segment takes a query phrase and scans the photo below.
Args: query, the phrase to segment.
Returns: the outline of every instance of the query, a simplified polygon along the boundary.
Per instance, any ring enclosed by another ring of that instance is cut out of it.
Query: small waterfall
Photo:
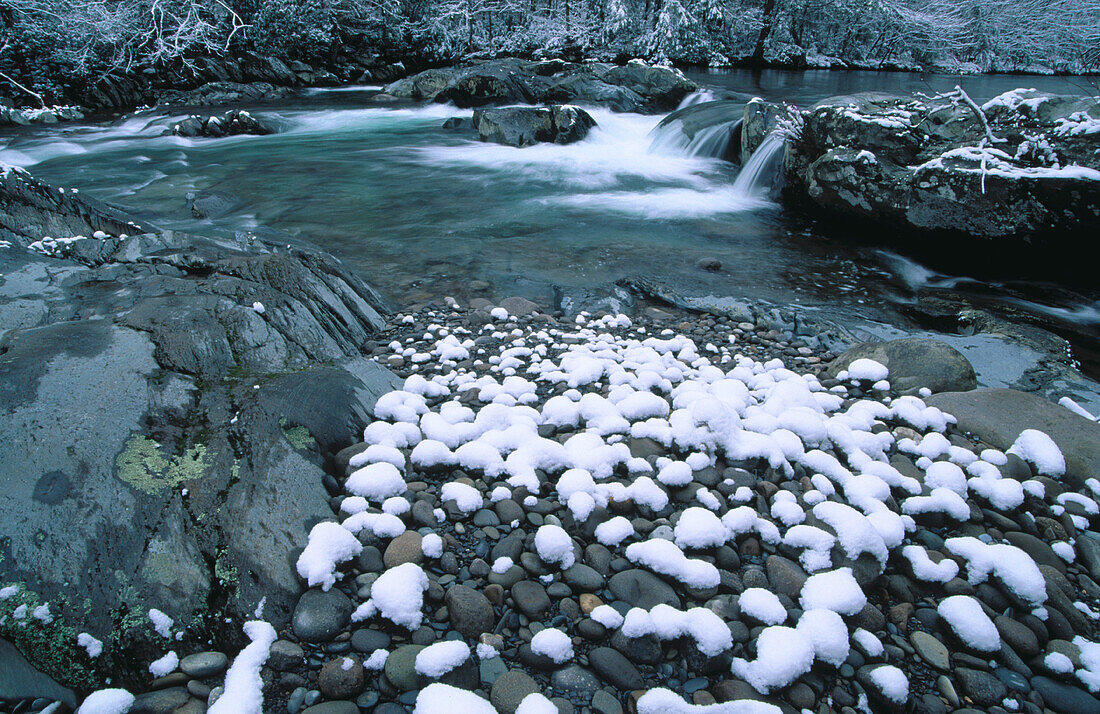
[[[734,183],[733,188],[735,195],[747,198],[761,197],[768,192],[774,179],[782,153],[785,141],[785,137],[779,132],[773,132],[766,137],[760,145],[751,155],[738,174]]]
[[[714,101],[716,98],[712,91],[706,90],[701,90],[688,94],[679,104],[677,109],[682,109],[686,107],[705,102]]]
[[[701,101],[669,114],[653,131],[650,153],[701,158],[718,158],[736,163],[740,156],[740,135],[743,106],[735,102],[725,101]]]

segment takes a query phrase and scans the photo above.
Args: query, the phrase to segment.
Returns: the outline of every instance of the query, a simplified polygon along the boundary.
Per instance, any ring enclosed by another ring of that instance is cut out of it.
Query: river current
[[[801,304],[840,317],[895,323],[920,295],[949,293],[994,310],[1020,311],[1069,337],[1092,372],[1100,324],[1100,288],[1094,279],[1059,267],[1074,262],[1043,255],[1003,256],[992,244],[963,251],[923,245],[898,245],[804,217],[780,206],[769,194],[735,191],[736,165],[653,147],[652,131],[662,118],[589,109],[599,124],[584,141],[569,146],[541,145],[521,149],[482,143],[440,128],[445,119],[472,113],[448,105],[396,106],[371,104],[374,87],[309,90],[288,100],[247,108],[280,126],[277,135],[188,140],[164,134],[185,112],[155,108],[111,120],[22,129],[0,140],[0,162],[24,166],[40,178],[118,204],[163,227],[209,233],[249,232],[288,243],[304,239],[333,253],[400,305],[450,294],[461,299],[521,295],[548,305],[574,295],[576,303],[611,292],[616,279],[651,276],[683,293]],[[942,92],[960,83],[978,101],[1021,85],[1059,93],[1100,94],[1094,78],[923,75],[870,72],[701,71],[689,75],[718,94],[781,100],[805,106],[824,97],[861,91]],[[696,264],[703,259],[722,263],[719,272],[703,271]],[[209,115],[225,108],[194,109]]]

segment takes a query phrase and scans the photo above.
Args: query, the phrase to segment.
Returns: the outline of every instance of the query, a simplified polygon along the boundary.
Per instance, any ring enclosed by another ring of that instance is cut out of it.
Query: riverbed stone
[[[609,579],[609,589],[615,597],[631,606],[649,610],[658,604],[665,604],[678,609],[681,607],[681,601],[674,588],[659,577],[647,571],[639,569],[631,569],[617,573]]]
[[[521,670],[511,670],[499,676],[492,685],[490,693],[491,704],[502,714],[513,714],[526,696],[541,691],[539,685],[532,677]]]
[[[424,558],[422,547],[422,536],[415,531],[407,530],[392,540],[387,546],[383,555],[383,561],[386,568],[392,568],[407,563],[421,564]]]
[[[594,649],[588,654],[589,662],[593,669],[600,678],[619,689],[627,691],[644,688],[644,681],[636,666],[629,661],[623,654],[610,647],[600,647]]]
[[[974,368],[966,358],[957,350],[943,342],[934,339],[913,337],[883,342],[863,343],[851,347],[831,362],[824,372],[825,376],[834,377],[857,359],[871,359],[887,367],[889,371],[888,379],[892,388],[903,393],[915,393],[919,388],[926,387],[934,393],[943,392],[963,392],[975,389],[977,385]]]
[[[322,666],[318,676],[317,685],[324,697],[328,699],[351,699],[357,696],[363,689],[365,682],[365,673],[361,663],[357,658],[346,656],[336,658],[327,662]]]
[[[939,640],[933,636],[923,631],[915,631],[910,634],[910,642],[918,655],[931,666],[942,671],[950,671],[950,656],[947,647]]]
[[[192,654],[182,658],[179,663],[180,671],[187,676],[200,679],[218,674],[225,670],[228,661],[225,653],[211,651]]]
[[[552,604],[546,590],[541,584],[528,580],[522,580],[512,585],[511,594],[517,608],[530,618],[539,619],[548,612]]]
[[[1068,684],[1043,676],[1038,676],[1031,679],[1030,683],[1043,698],[1045,705],[1050,709],[1061,714],[1100,714],[1100,700],[1090,694],[1082,688]]]
[[[484,594],[464,585],[456,585],[447,590],[445,598],[452,627],[467,638],[476,638],[484,632],[492,631],[495,621],[495,617],[492,605]]]
[[[299,600],[294,612],[292,622],[295,635],[305,642],[317,643],[329,641],[338,635],[349,621],[351,615],[355,608],[350,599],[341,591],[335,588],[325,591],[319,588],[314,588],[305,592]]]

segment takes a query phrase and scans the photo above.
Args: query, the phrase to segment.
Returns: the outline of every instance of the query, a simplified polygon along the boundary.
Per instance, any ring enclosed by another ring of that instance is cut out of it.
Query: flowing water
[[[737,165],[709,157],[724,153],[732,126],[684,141],[653,141],[659,117],[590,110],[599,124],[584,141],[569,146],[541,145],[521,149],[482,143],[440,128],[445,119],[470,113],[450,106],[381,107],[368,101],[378,87],[307,91],[289,100],[250,109],[281,127],[276,135],[208,140],[163,135],[183,114],[152,110],[116,120],[17,130],[0,139],[0,161],[25,166],[38,177],[121,205],[166,228],[229,234],[242,230],[289,243],[303,239],[331,251],[400,304],[446,295],[459,297],[523,295],[547,304],[562,297],[606,294],[617,278],[654,275],[682,292],[799,303],[838,314],[890,322],[918,295],[946,291],[970,295],[976,303],[1024,309],[1086,342],[1095,339],[1100,322],[1097,288],[1030,272],[1031,264],[1015,272],[980,254],[951,260],[932,250],[888,250],[782,209],[768,192],[781,143],[776,139],[752,157],[739,177]],[[736,72],[693,74],[710,89],[685,101],[758,95],[803,104],[834,94],[877,89],[940,91],[960,82],[978,100],[1019,85],[1079,93],[1081,78],[945,77],[863,72]],[[695,267],[700,259],[718,259],[723,269],[715,274]],[[199,210],[193,213],[187,195],[195,193]]]

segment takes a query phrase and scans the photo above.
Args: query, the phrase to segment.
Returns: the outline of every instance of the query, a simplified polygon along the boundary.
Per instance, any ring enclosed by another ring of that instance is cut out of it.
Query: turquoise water
[[[662,118],[591,110],[599,125],[583,142],[569,146],[543,145],[521,149],[481,143],[440,128],[445,119],[470,113],[450,106],[398,107],[372,105],[369,90],[312,90],[278,104],[252,107],[254,113],[281,126],[274,136],[192,140],[162,135],[183,113],[152,110],[110,122],[36,128],[0,140],[0,161],[25,166],[41,178],[126,207],[162,226],[197,232],[253,232],[279,241],[310,241],[337,255],[399,304],[448,295],[457,297],[523,295],[548,305],[563,295],[608,293],[614,280],[635,275],[655,276],[683,291],[799,303],[872,319],[895,320],[916,295],[946,291],[966,295],[978,303],[1028,311],[1087,342],[1095,338],[1100,319],[1095,286],[1035,273],[1030,260],[1022,266],[901,246],[889,248],[789,212],[768,199],[748,199],[733,190],[737,168],[721,161],[652,151],[650,132]],[[936,91],[961,82],[978,101],[1020,84],[1068,93],[1087,80],[1049,77],[937,77],[871,72],[730,72],[692,75],[715,90],[808,104],[826,96],[860,90]],[[186,197],[189,193],[220,196],[224,208],[199,219],[192,214]],[[695,267],[701,258],[720,260],[723,269],[715,274]]]

